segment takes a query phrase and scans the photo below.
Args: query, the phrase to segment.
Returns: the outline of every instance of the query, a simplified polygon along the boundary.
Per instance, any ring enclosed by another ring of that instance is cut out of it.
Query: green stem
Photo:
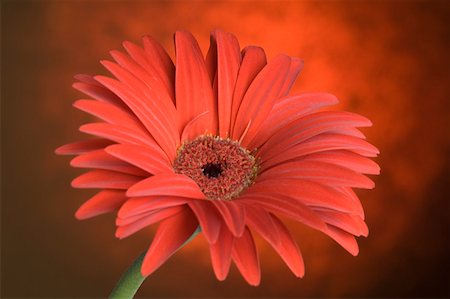
[[[127,270],[123,275],[111,293],[109,299],[129,299],[133,298],[136,293],[146,277],[142,276],[141,271],[141,267],[146,253],[142,253],[133,263]],[[201,231],[199,226],[187,241],[180,246],[177,250],[181,249],[184,246],[188,243]]]

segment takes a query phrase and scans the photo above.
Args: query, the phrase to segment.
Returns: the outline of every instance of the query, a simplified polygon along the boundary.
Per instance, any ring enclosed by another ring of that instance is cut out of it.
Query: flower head
[[[356,128],[372,126],[369,120],[354,113],[318,110],[337,103],[337,98],[325,93],[288,94],[303,65],[301,59],[280,55],[267,62],[263,48],[250,45],[241,50],[237,39],[231,34],[216,29],[211,36],[211,45],[205,60],[194,37],[188,32],[180,31],[175,34],[176,58],[175,64],[161,46],[149,36],[143,38],[143,48],[129,42],[123,43],[126,53],[111,50],[112,61],[100,62],[116,77],[78,75],[73,86],[93,99],[75,101],[75,107],[97,117],[101,121],[82,125],[80,131],[96,137],[60,147],[56,153],[77,155],[71,162],[71,166],[92,169],[73,180],[72,187],[102,189],[75,212],[78,220],[117,210],[117,237],[124,238],[149,225],[160,222],[156,234],[144,260],[141,271],[144,276],[152,273],[162,264],[200,227],[209,245],[214,272],[219,280],[226,279],[232,259],[249,284],[258,285],[260,281],[259,260],[252,233],[258,233],[275,249],[296,276],[304,276],[304,264],[297,243],[278,217],[288,217],[325,233],[354,255],[359,253],[354,236],[368,235],[362,205],[351,188],[374,188],[374,183],[363,174],[379,174],[379,166],[367,157],[377,156],[378,150],[363,139],[364,135]]]

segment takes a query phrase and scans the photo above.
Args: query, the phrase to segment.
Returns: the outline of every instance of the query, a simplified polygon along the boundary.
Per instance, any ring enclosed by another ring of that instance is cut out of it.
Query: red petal
[[[331,225],[328,225],[328,231],[325,233],[333,239],[352,255],[357,256],[359,252],[359,248],[354,236],[338,228]]]
[[[142,197],[130,198],[121,208],[118,213],[118,217],[124,220],[150,211],[155,211],[161,209],[175,206],[179,206],[191,201],[191,199],[182,197],[164,196],[154,196],[150,197]],[[124,223],[123,221],[118,223]]]
[[[317,207],[322,207],[344,212],[351,212],[355,211],[355,204],[343,194],[331,188],[314,182],[301,180],[282,178],[275,178],[262,181],[255,184],[251,187],[251,193],[258,193],[262,194],[267,193],[277,194],[289,197],[308,206]]]
[[[160,80],[163,82],[167,89],[169,94],[173,100],[173,103],[175,103],[174,89],[175,83],[175,67],[169,55],[159,43],[150,36],[144,36],[143,41],[144,49],[148,56],[148,59],[156,71],[159,76]]]
[[[105,138],[109,139],[118,143],[131,144],[135,144],[149,146],[154,146],[155,142],[151,136],[146,134],[139,133],[138,131],[134,131],[125,127],[120,126],[106,123],[92,123],[83,125],[79,129],[80,131],[88,134]]]
[[[79,109],[97,117],[107,122],[112,124],[116,124],[145,134],[146,133],[145,129],[135,116],[124,110],[116,106],[109,103],[92,100],[78,100],[72,105]]]
[[[71,160],[70,165],[74,167],[87,168],[93,168],[97,169],[110,170],[123,173],[139,176],[148,176],[148,173],[136,167],[114,157],[105,152],[102,148],[101,150],[92,151],[78,156]]]
[[[105,151],[109,154],[119,159],[127,162],[148,172],[152,174],[159,174],[163,173],[174,172],[170,164],[167,160],[167,157],[157,145],[153,147],[146,146],[146,147],[136,145],[126,144],[116,144],[118,145],[113,145],[106,148]]]
[[[256,77],[248,89],[240,105],[237,115],[232,137],[235,140],[239,140],[250,120],[252,123],[242,143],[245,147],[257,131],[261,124],[267,116],[274,105],[275,101],[282,91],[282,88],[286,78],[291,62],[290,57],[283,55],[279,55],[265,66],[262,70]]]
[[[261,174],[257,177],[257,181],[262,181],[266,179],[277,178],[291,178],[309,180],[325,185],[332,186],[346,186],[350,187],[370,189],[374,188],[374,184],[372,180],[363,175],[344,167],[320,161],[297,160],[279,164],[267,170],[263,170]]]
[[[235,236],[239,237],[243,234],[245,226],[245,216],[246,212],[244,207],[241,205],[231,201],[214,200],[212,202],[216,207],[219,212],[230,230],[233,234]]]
[[[127,189],[131,186],[135,184],[143,178],[141,177],[112,171],[102,170],[92,170],[81,175],[74,179],[71,184],[73,188],[91,188],[114,189]]]
[[[338,165],[345,167],[359,173],[372,174],[376,175],[380,173],[380,167],[372,160],[349,151],[341,150],[336,150],[332,151],[320,152],[303,157],[302,160],[309,161],[321,161]]]
[[[77,82],[72,84],[73,88],[80,91],[85,94],[99,101],[109,103],[119,107],[126,110],[129,110],[125,103],[116,95],[107,88],[99,83],[93,84],[89,84],[81,82]]]
[[[195,139],[198,135],[198,131],[199,130],[195,129],[202,120],[203,122],[203,118],[207,116],[210,112],[209,111],[205,111],[188,122],[185,126],[182,132],[181,139],[181,143],[185,142],[186,141]]]
[[[258,74],[263,68],[266,64],[266,58],[263,48],[253,46],[249,46],[244,48],[242,52],[242,61],[239,70],[234,93],[232,102],[231,119],[231,132],[233,132],[236,120],[237,115],[243,98],[247,91],[250,85]]]
[[[187,208],[184,206],[177,206],[155,211],[144,215],[137,220],[128,224],[118,227],[116,231],[115,236],[120,239],[123,239],[148,226],[155,223],[178,214]]]
[[[192,235],[195,231],[198,225],[196,218],[190,210],[186,209],[185,211],[164,220],[160,224],[150,247],[143,261],[141,272],[143,276],[147,276],[154,272],[158,268],[180,248]]]
[[[192,210],[196,216],[198,220],[205,237],[208,241],[211,244],[215,243],[218,239],[222,221],[221,222],[221,218],[216,209],[209,201],[204,201],[194,200],[187,203]]]
[[[285,97],[278,100],[273,107],[265,121],[264,121],[255,137],[249,145],[250,148],[259,147],[263,144],[274,134],[279,130],[288,124],[325,106],[329,106],[338,103],[337,98],[333,95],[325,93],[307,93],[298,95]]]
[[[366,224],[363,219],[359,216],[346,214],[330,210],[316,209],[316,213],[327,223],[332,225],[345,231],[356,236],[368,236],[368,228]]]
[[[253,238],[248,228],[246,228],[243,234],[240,238],[236,238],[234,242],[232,253],[233,260],[234,260],[237,267],[242,275],[249,284],[253,286],[259,286],[261,276],[259,262],[259,258]]]
[[[311,114],[295,121],[282,128],[274,135],[260,148],[259,153],[264,160],[266,160],[271,157],[278,155],[287,149],[308,139],[322,133],[340,128],[353,127],[370,126],[371,122],[367,119],[359,115],[347,112],[337,111],[324,111]]]
[[[283,86],[279,95],[279,97],[282,97],[287,96],[291,89],[293,85],[304,65],[304,61],[303,60],[298,58],[292,57],[291,60],[291,64],[286,78]]]
[[[294,274],[298,277],[303,277],[305,272],[304,262],[300,251],[297,244],[292,236],[288,230],[278,218],[272,215],[272,219],[276,227],[281,240],[281,241],[273,247],[282,258]]]
[[[276,246],[280,241],[280,237],[277,228],[272,220],[272,218],[269,213],[265,211],[265,209],[254,205],[254,202],[250,201],[247,201],[248,207],[246,210],[246,222],[247,226],[253,229],[269,242],[272,246]]]
[[[297,159],[304,156],[315,153],[336,150],[348,150],[363,156],[370,157],[375,157],[380,152],[375,147],[364,140],[350,136],[331,134],[321,134],[286,150],[285,151],[262,163],[261,169],[266,169],[273,166],[292,159]]]
[[[157,101],[152,101],[150,98],[141,96],[137,93],[138,90],[129,88],[123,83],[113,79],[101,76],[94,77],[100,82],[116,93],[131,109],[141,121],[150,133],[171,159],[175,158],[174,157],[178,141],[177,130],[174,123],[171,123],[165,115],[171,113],[168,111],[162,111],[163,105],[158,105]],[[120,73],[126,77],[125,73]]]
[[[171,174],[160,174],[153,176],[141,181],[129,188],[127,195],[132,197],[135,196],[150,196],[154,195],[167,196],[176,196],[200,199],[205,199],[205,196],[195,182],[187,176],[173,173]]]
[[[232,102],[241,59],[239,43],[236,38],[232,35],[219,30],[214,31],[217,45],[217,65],[218,87],[218,109],[219,131],[220,137],[225,138],[230,134],[230,126]]]
[[[242,201],[246,204],[260,206],[273,213],[281,215],[302,223],[320,231],[324,231],[327,229],[324,221],[310,208],[298,201],[288,196],[279,195],[270,193],[258,194],[248,192],[244,196],[237,200]]]
[[[139,78],[146,78],[145,81],[152,82],[151,85],[160,90],[162,95],[168,99],[172,105],[174,104],[173,89],[174,67],[172,62],[172,67],[166,75],[160,68],[159,63],[161,63],[159,55],[149,55],[150,51],[145,51],[140,47],[126,40],[123,45],[127,52],[131,56],[132,60],[127,62],[125,57],[114,57],[121,65],[125,66]],[[133,66],[137,66],[146,73],[144,75]],[[170,82],[169,76],[172,75],[172,82]],[[113,56],[117,55],[117,51],[115,51]],[[144,37],[144,44],[146,39]],[[138,71],[138,73],[134,72]]]
[[[214,99],[209,76],[208,75],[202,53],[195,39],[189,32],[183,31],[177,31],[175,35],[176,53],[176,105],[180,122],[179,127],[181,131],[188,122],[205,111],[211,112],[197,124],[194,131],[198,134],[203,134],[205,130],[215,135],[217,128],[217,112],[215,108]]]
[[[213,268],[216,276],[218,280],[223,281],[228,275],[231,262],[232,246],[233,248],[234,238],[229,230],[226,225],[221,225],[220,233],[217,242],[213,244],[210,244],[210,251]]]
[[[90,218],[99,215],[117,210],[127,199],[124,191],[114,190],[103,190],[98,193],[92,197],[81,206],[76,212],[75,217],[80,220]]]
[[[109,145],[113,144],[113,142],[109,140],[105,139],[99,139],[95,138],[97,139],[92,139],[81,141],[76,142],[68,144],[58,147],[55,151],[56,154],[61,155],[76,155],[85,153],[97,150],[104,148]]]
[[[361,203],[359,199],[353,190],[349,187],[334,187],[335,190],[341,193],[354,203],[355,209],[356,210],[351,213],[358,216],[362,218],[363,219],[365,218],[364,213],[364,211]]]

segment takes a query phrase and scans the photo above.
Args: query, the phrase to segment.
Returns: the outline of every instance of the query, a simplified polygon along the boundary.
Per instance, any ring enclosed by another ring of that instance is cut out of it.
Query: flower
[[[72,181],[72,187],[103,189],[80,207],[76,214],[78,220],[116,211],[117,238],[124,238],[154,223],[161,222],[141,267],[142,276],[149,275],[161,265],[200,227],[209,245],[213,269],[219,281],[226,279],[232,259],[249,285],[260,284],[259,260],[252,233],[259,233],[277,252],[296,276],[304,276],[303,259],[296,242],[279,217],[287,217],[325,233],[353,255],[359,254],[355,236],[367,236],[368,232],[361,203],[351,188],[373,188],[374,184],[365,174],[379,174],[379,167],[370,159],[379,153],[356,127],[371,127],[371,122],[362,116],[347,112],[318,110],[338,102],[335,96],[325,93],[288,94],[303,65],[302,60],[280,54],[268,62],[262,47],[248,46],[241,50],[238,41],[232,34],[217,30],[211,34],[211,44],[205,60],[195,39],[189,32],[181,31],[175,33],[176,60],[175,65],[164,49],[150,36],[143,37],[143,48],[129,42],[122,43],[127,53],[111,50],[112,61],[100,61],[116,77],[77,75],[73,87],[92,98],[74,102],[75,107],[96,117],[102,121],[82,125],[79,130],[96,138],[61,146],[56,153],[77,155],[71,162],[71,166],[92,169]]]

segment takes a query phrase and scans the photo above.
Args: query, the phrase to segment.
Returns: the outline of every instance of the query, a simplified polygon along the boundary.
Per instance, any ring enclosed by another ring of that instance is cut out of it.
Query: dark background
[[[374,127],[366,130],[368,140],[379,147],[382,174],[375,178],[376,190],[358,192],[365,207],[370,236],[358,239],[361,249],[358,257],[352,257],[330,239],[301,225],[289,223],[297,238],[306,262],[306,277],[297,280],[267,245],[258,240],[262,266],[262,285],[257,288],[247,286],[234,267],[225,282],[218,282],[213,275],[204,239],[199,237],[173,257],[144,283],[138,295],[145,297],[447,297],[449,293],[449,138],[449,63],[450,11],[449,2],[381,1],[265,2],[139,1],[1,1],[1,124],[2,130],[1,297],[105,297],[125,269],[137,255],[148,247],[154,231],[150,229],[122,241],[114,238],[114,216],[108,215],[81,222],[75,220],[73,215],[79,205],[95,192],[70,189],[70,180],[82,171],[68,167],[69,158],[54,156],[53,151],[57,146],[83,137],[75,129],[90,118],[72,108],[71,103],[82,95],[71,89],[72,75],[79,73],[105,73],[97,61],[108,57],[108,50],[121,48],[121,41],[126,39],[136,42],[145,34],[151,34],[165,45],[173,57],[172,33],[178,28],[192,31],[206,52],[211,29],[220,28],[235,33],[243,46],[253,44],[264,46],[269,58],[280,52],[304,58],[306,67],[295,86],[294,91],[327,91],[335,94],[342,100],[338,108],[363,114],[373,121]]]

